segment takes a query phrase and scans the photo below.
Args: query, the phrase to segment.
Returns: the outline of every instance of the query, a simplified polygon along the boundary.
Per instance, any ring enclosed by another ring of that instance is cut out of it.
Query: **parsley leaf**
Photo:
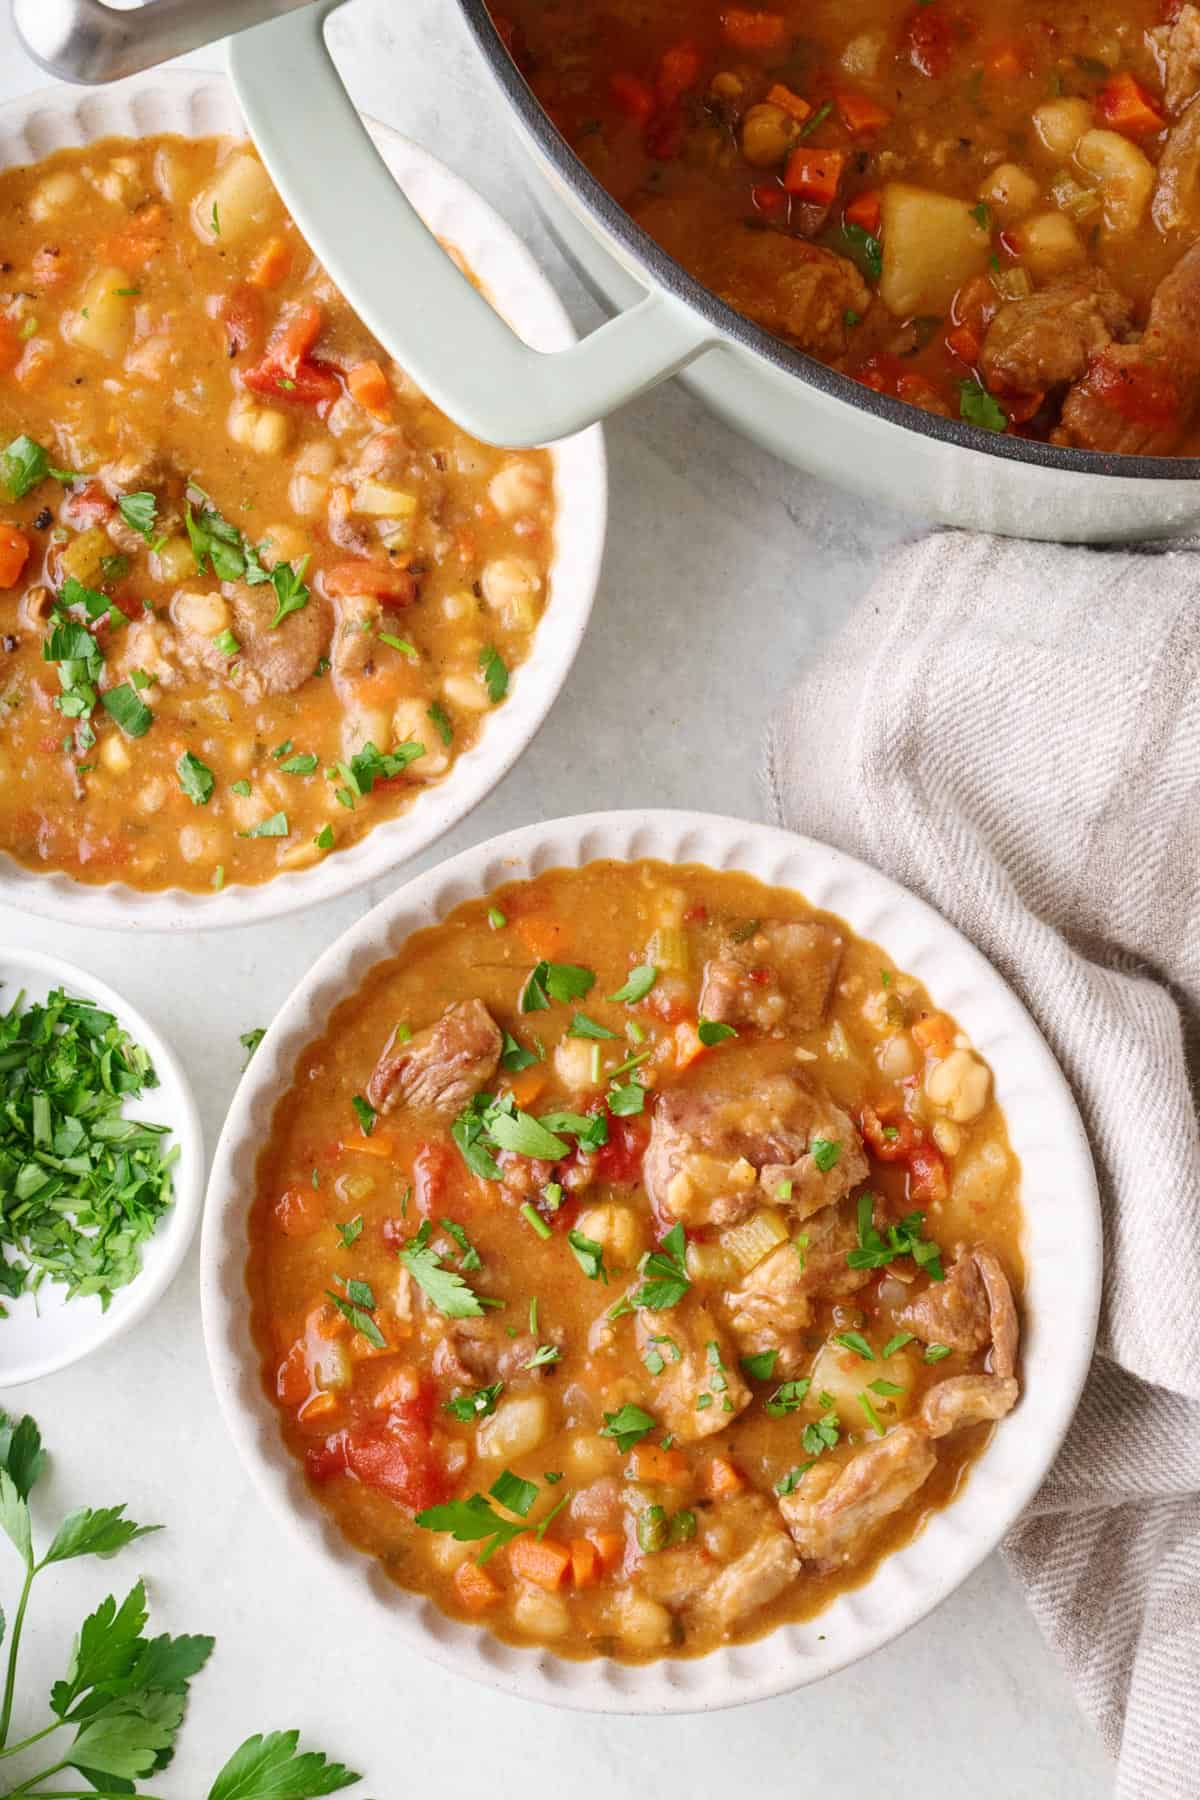
[[[875,1354],[865,1337],[858,1331],[851,1330],[836,1334],[834,1340],[852,1351],[863,1360],[871,1361],[875,1360]]]
[[[18,500],[48,476],[66,484],[78,479],[77,473],[52,467],[46,449],[23,433],[12,441],[0,455],[0,481],[7,490],[10,500]]]
[[[697,1034],[701,1043],[707,1047],[712,1047],[727,1039],[737,1037],[737,1030],[728,1024],[701,1018],[698,1023]]]
[[[840,1141],[814,1138],[809,1145],[809,1152],[818,1170],[822,1173],[828,1172],[835,1167],[840,1157],[842,1146]]]
[[[456,1396],[444,1402],[444,1411],[464,1423],[469,1423],[479,1418],[490,1416],[495,1410],[500,1395],[504,1387],[503,1380],[492,1385],[477,1389],[472,1392]]]
[[[417,1233],[399,1253],[399,1259],[436,1308],[447,1317],[456,1318],[478,1317],[484,1313],[485,1305],[458,1273],[443,1267],[443,1258],[429,1243],[431,1232],[430,1222],[425,1220]]]
[[[769,1416],[774,1417],[784,1416],[799,1409],[806,1399],[811,1386],[811,1377],[806,1377],[784,1382],[765,1402],[765,1409]]]
[[[490,644],[480,652],[479,664],[492,704],[498,704],[506,697],[509,681],[509,670],[498,650]]]
[[[122,683],[100,694],[100,703],[127,736],[138,738],[145,735],[153,721],[153,712],[140,698],[131,683]]]
[[[364,1228],[364,1220],[361,1214],[354,1219],[344,1222],[335,1222],[335,1228],[339,1236],[342,1248],[350,1248],[359,1238]]]
[[[469,1499],[452,1501],[418,1512],[414,1522],[421,1528],[449,1534],[458,1542],[482,1542],[485,1546],[476,1560],[482,1567],[498,1548],[504,1547],[528,1528],[521,1519],[509,1520],[498,1514],[483,1495],[475,1493]]]
[[[771,1378],[779,1353],[776,1349],[741,1357],[740,1361],[743,1369],[752,1379],[766,1380]]]
[[[351,1280],[345,1283],[346,1292],[343,1296],[331,1290],[326,1290],[326,1296],[336,1309],[366,1341],[378,1350],[387,1349],[387,1343],[372,1315],[377,1305],[370,1285],[361,1281]],[[335,1280],[343,1280],[335,1276]]]
[[[651,991],[658,977],[658,968],[651,964],[643,964],[633,969],[621,987],[608,997],[610,1001],[633,1004],[641,1000]]]
[[[626,1403],[618,1411],[604,1414],[605,1423],[599,1435],[612,1438],[617,1444],[619,1451],[624,1454],[656,1428],[656,1420],[642,1408],[632,1403]]]
[[[589,1279],[608,1283],[608,1274],[604,1266],[602,1246],[578,1230],[573,1229],[567,1233],[567,1241],[577,1261]]]
[[[960,416],[964,421],[995,433],[1005,433],[1009,423],[1008,415],[979,380],[970,379],[959,382]]]
[[[212,770],[189,750],[182,753],[176,765],[179,782],[183,793],[197,805],[206,805],[214,792],[215,780]]]
[[[520,1011],[527,1012],[547,1009],[551,1001],[563,1003],[586,997],[595,982],[595,972],[578,965],[554,963],[543,961],[537,964],[527,979],[520,998]]]
[[[939,1246],[921,1236],[925,1216],[922,1211],[916,1211],[906,1215],[897,1223],[887,1225],[882,1234],[873,1222],[874,1195],[868,1191],[858,1196],[857,1207],[858,1246],[847,1253],[847,1264],[853,1268],[879,1268],[907,1254],[935,1281],[944,1280],[944,1273]]]
[[[239,1036],[239,1042],[246,1052],[246,1059],[243,1065],[243,1070],[247,1069],[253,1056],[266,1034],[266,1028],[252,1028]]]
[[[435,727],[444,745],[449,748],[453,740],[453,725],[441,703],[435,700],[427,710],[427,715]]]
[[[147,490],[119,496],[117,502],[123,520],[149,543],[154,539],[157,514],[157,503],[155,495]]]
[[[362,1777],[317,1751],[298,1751],[299,1731],[294,1730],[254,1735],[244,1742],[220,1771],[206,1800],[317,1800],[357,1783]]]
[[[686,1269],[686,1235],[682,1223],[677,1223],[663,1238],[660,1250],[644,1257],[639,1271],[643,1278],[642,1284],[631,1296],[631,1306],[657,1311],[670,1309],[680,1302],[691,1285]]]
[[[615,1040],[619,1034],[596,1022],[580,1011],[575,1011],[566,1032],[566,1037],[597,1040]]]

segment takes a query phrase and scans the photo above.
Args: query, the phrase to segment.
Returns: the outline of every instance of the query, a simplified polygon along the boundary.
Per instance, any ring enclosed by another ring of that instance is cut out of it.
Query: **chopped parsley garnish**
[[[531,1202],[524,1202],[519,1209],[519,1215],[540,1240],[546,1241],[552,1236],[551,1229]]]
[[[992,220],[991,207],[985,202],[981,201],[970,209],[970,215],[982,229],[990,232]]]
[[[346,1295],[340,1295],[332,1290],[326,1290],[326,1296],[342,1316],[376,1349],[386,1349],[386,1341],[372,1316],[376,1305],[373,1291],[368,1283],[357,1280],[344,1281],[342,1277],[335,1275],[334,1280],[343,1282]]]
[[[493,930],[503,929],[507,924],[507,917],[499,907],[493,906],[488,908],[487,917],[489,927]]]
[[[561,1359],[562,1352],[559,1347],[549,1344],[542,1344],[537,1347],[534,1354],[528,1361],[521,1365],[523,1370],[532,1370],[555,1363]]]
[[[462,1272],[468,1273],[481,1269],[483,1265],[481,1256],[471,1241],[464,1227],[454,1221],[444,1217],[439,1221],[442,1228],[457,1246],[459,1253],[459,1267]]]
[[[995,433],[1005,433],[1009,423],[1008,415],[978,379],[960,381],[960,417],[966,422]]]
[[[953,1353],[950,1346],[940,1343],[934,1343],[927,1346],[924,1352],[924,1361],[930,1365],[945,1359]]]
[[[441,739],[444,746],[449,747],[453,740],[453,724],[441,703],[435,700],[427,710],[427,715],[435,727]]]
[[[881,239],[857,223],[844,223],[841,232],[847,256],[869,280],[877,283],[881,279],[883,262],[883,249]]]
[[[214,792],[215,779],[212,771],[190,751],[184,751],[176,764],[179,782],[183,793],[197,805],[206,805]]]
[[[740,1362],[747,1375],[756,1380],[767,1380],[772,1377],[779,1352],[775,1349],[741,1357]]]
[[[253,1028],[239,1035],[239,1042],[246,1052],[246,1060],[243,1066],[243,1070],[247,1068],[256,1051],[266,1034],[266,1028]]]
[[[633,1403],[626,1403],[618,1411],[604,1414],[605,1423],[599,1435],[612,1438],[623,1455],[656,1428],[656,1421],[645,1410]]]
[[[503,1035],[503,1045],[500,1061],[502,1067],[511,1072],[518,1072],[544,1059],[538,1053],[523,1046],[506,1030]]]
[[[874,1194],[865,1192],[858,1197],[857,1208],[858,1247],[847,1252],[847,1264],[853,1268],[881,1268],[900,1257],[908,1255],[935,1281],[944,1280],[944,1273],[939,1246],[921,1236],[925,1215],[919,1210],[906,1215],[897,1223],[887,1225],[883,1233],[873,1224]]]
[[[800,1483],[805,1473],[815,1465],[816,1457],[789,1470],[775,1485],[774,1491],[783,1498],[793,1492]]]
[[[302,609],[308,604],[310,593],[302,578],[310,559],[306,554],[294,565],[283,562],[277,563],[271,571],[268,578],[275,591],[276,609],[269,628],[275,629],[291,614]]]
[[[157,515],[157,503],[155,495],[147,490],[119,496],[116,503],[124,521],[150,544],[154,539]]]
[[[352,1098],[352,1106],[357,1116],[362,1133],[365,1137],[369,1137],[373,1131],[377,1116],[376,1110],[365,1097],[356,1093]]]
[[[835,1335],[834,1341],[844,1346],[864,1360],[871,1361],[875,1360],[875,1354],[865,1337],[858,1331],[850,1330]]]
[[[509,682],[509,670],[498,650],[493,646],[488,645],[480,653],[479,664],[491,702],[498,705],[506,696]]]
[[[506,1469],[500,1475],[489,1491],[490,1496],[509,1511],[523,1518],[527,1516],[538,1495],[538,1489],[535,1483],[519,1477]]]
[[[796,1411],[804,1403],[811,1386],[811,1377],[805,1377],[784,1382],[765,1402],[765,1409],[770,1417],[781,1417]]]
[[[289,824],[285,812],[279,811],[249,828],[238,832],[239,836],[247,838],[264,838],[285,837],[289,835]]]
[[[342,1248],[350,1248],[359,1238],[364,1228],[364,1220],[361,1214],[354,1219],[344,1222],[335,1222],[335,1229],[339,1236]]]
[[[818,1420],[805,1426],[801,1436],[801,1445],[805,1452],[812,1457],[819,1457],[825,1450],[836,1447],[840,1434],[840,1422],[835,1408],[830,1404]],[[820,1397],[822,1405],[832,1397],[822,1393]]]
[[[666,1365],[664,1357],[658,1346],[665,1345],[669,1359],[677,1363],[682,1359],[682,1353],[676,1339],[664,1334],[656,1334],[651,1337],[642,1357],[643,1364],[651,1375],[657,1376],[662,1374]]]
[[[608,997],[611,1002],[635,1004],[649,993],[657,980],[658,970],[656,966],[649,964],[643,964],[633,969],[621,987]]]
[[[818,1170],[822,1173],[827,1173],[835,1167],[840,1157],[842,1146],[840,1141],[814,1138],[809,1145],[809,1152]]]
[[[866,1391],[862,1391],[857,1396],[858,1401],[871,1426],[880,1437],[885,1436],[885,1429]]]
[[[6,1197],[0,1216],[0,1290],[10,1296],[37,1289],[45,1279],[66,1284],[68,1295],[98,1295],[104,1305],[141,1270],[140,1246],[152,1236],[172,1200],[172,1168],[178,1152],[163,1149],[168,1127],[124,1117],[125,1102],[159,1085],[149,1057],[105,1010],[56,988],[46,999],[23,1010],[21,994],[0,1017],[0,1192]]]
[[[691,1285],[686,1269],[686,1235],[682,1223],[676,1223],[664,1237],[660,1249],[643,1257],[639,1270],[643,1283],[631,1296],[631,1307],[658,1311],[670,1309],[680,1302]]]
[[[645,1089],[641,1083],[635,1080],[625,1084],[612,1086],[607,1097],[607,1103],[612,1114],[619,1117],[634,1116],[643,1113],[645,1102]]]
[[[219,654],[231,659],[239,654],[241,646],[235,635],[229,628],[225,628],[213,637],[212,641]]]
[[[334,835],[331,827],[327,822],[314,837],[313,842],[316,847],[323,850],[333,849],[334,843]]]
[[[868,1382],[868,1387],[874,1393],[884,1398],[893,1398],[905,1392],[903,1386],[881,1378]]]
[[[282,773],[306,776],[315,772],[319,763],[319,759],[316,753],[295,753],[280,764]]]
[[[914,1334],[907,1331],[900,1331],[890,1338],[883,1348],[882,1356],[885,1361],[910,1342],[914,1341]]]
[[[579,1010],[573,1014],[565,1036],[575,1038],[601,1040],[615,1040],[618,1034],[593,1020]]]
[[[735,1038],[738,1034],[734,1027],[724,1023],[701,1018],[698,1023],[697,1034],[701,1043],[707,1047],[712,1047],[730,1038]]]
[[[537,1493],[535,1484],[525,1482],[505,1471],[489,1492],[509,1511],[520,1513],[517,1519],[506,1519],[495,1511],[488,1499],[478,1493],[465,1500],[455,1500],[416,1513],[414,1522],[422,1528],[449,1534],[458,1542],[481,1542],[484,1546],[476,1561],[482,1567],[498,1548],[504,1547],[528,1528],[523,1521]],[[533,1490],[523,1512],[512,1502],[523,1497],[523,1490]]]
[[[453,1318],[477,1317],[482,1315],[486,1306],[499,1306],[502,1302],[482,1298],[476,1295],[460,1274],[443,1267],[443,1257],[429,1243],[431,1232],[430,1222],[426,1220],[408,1244],[399,1251],[399,1259],[436,1308],[446,1316]]]
[[[371,794],[376,781],[388,780],[404,772],[410,764],[425,754],[425,746],[413,739],[397,746],[391,752],[381,753],[370,740],[350,760],[349,766],[339,764],[339,771],[343,773],[359,797]]]
[[[153,711],[141,700],[131,683],[122,683],[100,695],[100,703],[126,735],[136,738],[145,735],[153,721]]]
[[[552,1001],[563,1003],[586,997],[595,982],[595,972],[577,965],[552,963],[543,960],[537,964],[527,979],[520,996],[520,1010],[525,1013],[547,1009]]]
[[[602,1246],[578,1230],[573,1229],[567,1233],[567,1241],[577,1261],[590,1280],[602,1280],[607,1285],[608,1274],[604,1266]]]
[[[60,469],[51,465],[47,450],[27,435],[23,434],[13,440],[0,455],[0,479],[11,500],[20,500],[35,486],[48,477],[65,484],[79,479],[77,472]]]
[[[380,641],[414,661],[419,660],[419,654],[415,646],[408,640],[386,632],[380,631],[378,635]]]
[[[505,1383],[500,1381],[490,1386],[477,1389],[469,1393],[456,1396],[444,1403],[444,1410],[461,1422],[468,1423],[493,1414]]]
[[[240,797],[248,797],[251,792],[251,785],[249,781],[243,778],[236,781],[231,784],[231,791]]]

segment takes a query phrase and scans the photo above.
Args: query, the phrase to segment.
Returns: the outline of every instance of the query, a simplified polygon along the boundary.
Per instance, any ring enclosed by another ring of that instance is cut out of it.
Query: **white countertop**
[[[815,1795],[831,1784],[861,1796],[921,1791],[978,1800],[1098,1800],[1112,1789],[1108,1762],[998,1558],[990,1561],[930,1619],[866,1663],[795,1696],[713,1717],[676,1720],[594,1718],[531,1708],[454,1679],[389,1645],[359,1637],[354,1609],[279,1536],[243,1476],[210,1392],[200,1333],[195,1253],[150,1321],[88,1363],[2,1397],[10,1412],[33,1411],[55,1456],[38,1511],[49,1520],[77,1505],[128,1501],[133,1517],[169,1527],[108,1563],[77,1561],[40,1577],[27,1631],[16,1723],[42,1724],[47,1686],[62,1672],[74,1629],[104,1594],[148,1575],[154,1630],[214,1632],[217,1651],[196,1684],[174,1765],[151,1786],[167,1800],[199,1800],[228,1753],[253,1730],[289,1727],[368,1775],[357,1797],[571,1794],[586,1800],[653,1787],[662,1800],[745,1791]],[[793,672],[860,596],[884,547],[909,526],[771,461],[670,386],[646,397],[609,426],[612,502],[608,558],[591,632],[563,697],[524,761],[480,809],[416,867],[527,820],[625,803],[699,806],[754,818],[763,814],[755,780],[762,720]],[[380,896],[379,889],[274,926],[181,939],[72,931],[0,908],[0,940],[60,952],[119,987],[171,1037],[194,1083],[211,1148],[243,1062],[238,1033],[267,1022],[317,952]],[[546,242],[518,182],[502,125],[453,8],[443,0],[359,0],[333,26],[340,59],[358,105],[418,139],[482,189],[541,256],[582,326],[597,316]],[[0,20],[0,100],[44,83],[15,45],[6,7]],[[0,1546],[0,1597],[10,1617],[18,1583],[16,1557]]]

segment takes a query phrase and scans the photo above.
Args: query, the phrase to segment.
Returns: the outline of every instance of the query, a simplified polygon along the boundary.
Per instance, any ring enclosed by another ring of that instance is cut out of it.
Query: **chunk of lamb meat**
[[[561,1329],[550,1328],[538,1338],[527,1332],[511,1340],[505,1335],[498,1335],[488,1321],[469,1321],[449,1326],[442,1333],[433,1352],[432,1365],[435,1373],[465,1385],[489,1385],[498,1380],[510,1381],[522,1373],[539,1382],[557,1371],[557,1365],[544,1363],[535,1368],[528,1367],[540,1345],[547,1342],[562,1350],[566,1338]]]
[[[953,1431],[1004,1417],[1016,1403],[1019,1391],[1016,1379],[976,1373],[949,1378],[927,1391],[921,1405],[917,1420],[935,1440]]]
[[[765,1202],[783,1207],[799,1220],[839,1200],[869,1172],[859,1135],[851,1118],[823,1094],[792,1077],[781,1074],[762,1081],[665,1092],[655,1106],[642,1175],[652,1203],[661,1217],[691,1226],[732,1224]],[[840,1144],[840,1155],[831,1168],[820,1170],[809,1149],[817,1139]],[[779,1190],[791,1183],[786,1199]]]
[[[1200,98],[1191,102],[1171,129],[1158,162],[1156,182],[1151,207],[1154,222],[1164,234],[1185,231],[1193,237],[1200,223]]]
[[[750,1024],[767,1031],[784,1027],[803,1032],[816,1027],[824,1018],[844,947],[842,937],[828,925],[778,922],[761,925],[748,940],[728,946],[706,965],[699,1006],[701,1017],[734,1026]]]
[[[644,1307],[636,1311],[636,1344],[640,1361],[656,1336],[669,1336],[680,1353],[677,1359],[669,1345],[663,1348],[664,1371],[654,1379],[652,1406],[670,1434],[682,1442],[694,1442],[724,1430],[749,1403],[752,1397],[725,1338],[707,1307],[692,1295],[665,1314]],[[712,1395],[709,1406],[698,1409],[697,1402],[705,1394]]]
[[[1200,9],[1189,1],[1180,10],[1174,21],[1151,30],[1146,34],[1159,65],[1164,87],[1164,100],[1168,114],[1175,115],[1200,93]]]
[[[1200,408],[1200,243],[1193,245],[1157,287],[1144,332],[1138,343],[1108,346],[1093,358],[1083,377],[1071,387],[1063,406],[1060,425],[1052,435],[1054,442],[1102,452],[1167,455],[1176,449]]]
[[[305,606],[272,627],[279,601],[271,583],[250,586],[236,582],[225,591],[231,614],[231,629],[240,649],[232,660],[205,633],[185,628],[178,630],[179,660],[194,674],[200,667],[231,682],[251,702],[296,690],[311,678],[330,641],[330,617],[327,605],[314,594]]]
[[[834,360],[846,354],[849,338],[848,312],[862,318],[868,312],[874,295],[853,263],[836,253],[781,231],[751,229],[718,214],[697,222],[690,198],[686,207],[665,195],[638,209],[637,220],[657,241],[732,307],[769,332],[787,338],[799,348],[823,360]]]
[[[989,389],[1031,394],[1075,381],[1086,372],[1090,358],[1129,329],[1132,307],[1100,271],[1089,271],[1075,278],[1057,283],[1001,307],[987,332],[981,354],[981,368]]]
[[[791,1378],[806,1364],[809,1352],[802,1338],[813,1320],[814,1300],[840,1298],[861,1289],[871,1279],[872,1270],[850,1268],[845,1255],[858,1242],[852,1221],[842,1216],[842,1209],[832,1207],[808,1220],[804,1234],[810,1239],[806,1247],[784,1242],[746,1273],[740,1284],[726,1294],[726,1305],[740,1355],[777,1352],[776,1374]]]
[[[1004,1380],[1014,1375],[1019,1327],[1010,1286],[997,1257],[990,1251],[977,1246],[960,1254],[942,1282],[932,1282],[913,1300],[896,1310],[895,1322],[927,1343],[942,1343],[957,1351],[972,1353],[991,1343],[991,1373]]]
[[[901,1508],[926,1480],[938,1460],[925,1430],[907,1423],[891,1429],[885,1437],[860,1450],[843,1465],[819,1463],[806,1473],[796,1491],[780,1499],[780,1509],[801,1559],[827,1569],[847,1560],[882,1522]]]
[[[400,1106],[447,1115],[457,1114],[495,1076],[503,1044],[501,1033],[483,1002],[475,999],[453,1003],[435,1024],[402,1041],[392,1036],[368,1082],[367,1097],[377,1112],[387,1113]]]
[[[773,1526],[765,1526],[757,1542],[708,1580],[695,1605],[695,1614],[714,1624],[723,1634],[783,1592],[800,1573],[800,1563],[788,1535]]]

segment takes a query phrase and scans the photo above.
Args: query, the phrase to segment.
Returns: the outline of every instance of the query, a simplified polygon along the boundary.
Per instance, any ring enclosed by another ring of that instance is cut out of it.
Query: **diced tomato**
[[[685,136],[685,121],[682,113],[677,107],[660,112],[648,122],[643,132],[643,147],[648,155],[660,161],[671,161],[681,153]]]
[[[935,1144],[925,1141],[913,1146],[908,1157],[910,1198],[925,1204],[944,1201],[948,1197],[949,1183],[945,1159]]]
[[[909,15],[904,27],[903,36],[910,61],[919,72],[936,80],[947,74],[955,52],[955,34],[949,13],[935,0],[928,4],[918,5]]]
[[[311,1479],[318,1482],[329,1481],[348,1472],[347,1442],[348,1432],[341,1431],[327,1437],[324,1443],[307,1451],[305,1458],[306,1471]]]
[[[27,536],[15,526],[0,521],[0,589],[13,588],[21,577],[32,546]]]
[[[872,1154],[880,1161],[887,1163],[906,1161],[920,1138],[918,1129],[910,1118],[902,1112],[882,1119],[874,1108],[868,1105],[862,1108],[861,1128]]]
[[[257,352],[261,349],[265,335],[265,317],[261,292],[248,282],[239,282],[222,297],[216,316],[224,329],[228,352],[231,356],[248,350]]]
[[[698,903],[687,907],[682,916],[682,923],[687,924],[702,924],[707,922],[709,915],[707,906],[702,903]]]
[[[701,58],[697,48],[684,44],[667,50],[661,58],[656,78],[655,89],[659,103],[665,107],[675,106],[683,96],[697,84],[701,69]]]
[[[878,233],[881,216],[881,198],[878,190],[870,189],[861,192],[846,205],[843,215],[845,223],[849,225],[856,225],[872,236]]]
[[[1145,425],[1164,425],[1172,423],[1180,413],[1180,393],[1171,375],[1164,366],[1120,360],[1106,351],[1092,359],[1086,379],[1089,389],[1123,418]]]
[[[417,1400],[392,1410],[385,1426],[353,1427],[328,1437],[324,1445],[308,1454],[307,1465],[312,1479],[325,1480],[345,1471],[415,1513],[448,1497],[450,1483],[431,1442],[432,1384],[423,1383]]]
[[[451,1171],[455,1154],[445,1142],[430,1142],[422,1145],[413,1161],[414,1204],[421,1217],[431,1219],[446,1214]]]
[[[332,365],[312,359],[303,360],[291,370],[283,368],[269,352],[259,364],[241,372],[241,380],[244,387],[257,394],[317,407],[337,401],[342,391],[341,380]]]
[[[775,12],[737,8],[730,8],[721,13],[720,22],[725,39],[740,49],[751,50],[770,50],[782,46],[786,39],[788,27],[783,15]]]
[[[978,338],[968,325],[954,326],[946,335],[945,342],[947,347],[962,363],[971,368],[975,367],[978,362],[981,346]]]
[[[802,146],[790,154],[782,183],[788,192],[814,204],[829,205],[835,199],[846,160],[845,152],[809,149]]]
[[[295,1342],[277,1369],[276,1382],[276,1395],[283,1405],[298,1407],[307,1399],[311,1391],[312,1379],[308,1362],[306,1341],[302,1338]]]
[[[946,399],[930,381],[916,371],[905,371],[898,377],[896,385],[896,397],[911,405],[949,417],[949,407]]]
[[[294,1237],[313,1235],[325,1222],[325,1210],[318,1193],[310,1187],[297,1186],[284,1191],[276,1201],[273,1212],[276,1225],[286,1235]]]
[[[895,354],[888,352],[876,352],[864,360],[855,377],[863,384],[880,393],[896,397],[899,381],[904,372],[903,365]]]
[[[595,1169],[599,1180],[614,1185],[634,1185],[641,1181],[642,1162],[649,1140],[649,1125],[644,1114],[628,1118],[610,1117],[608,1141],[596,1153]]]
[[[97,482],[88,482],[81,488],[72,489],[64,500],[61,511],[62,522],[77,530],[107,522],[116,510],[114,501]]]
[[[643,124],[649,120],[655,111],[655,94],[649,84],[637,76],[619,71],[611,76],[609,85],[613,100],[620,112],[630,119]]]
[[[1108,128],[1135,139],[1150,136],[1164,128],[1165,119],[1146,90],[1129,71],[1120,71],[1110,76],[1096,97],[1096,106],[1102,121]]]
[[[332,597],[370,596],[379,598],[394,608],[410,604],[419,596],[419,582],[407,568],[362,559],[334,565],[324,572],[325,591]]]

